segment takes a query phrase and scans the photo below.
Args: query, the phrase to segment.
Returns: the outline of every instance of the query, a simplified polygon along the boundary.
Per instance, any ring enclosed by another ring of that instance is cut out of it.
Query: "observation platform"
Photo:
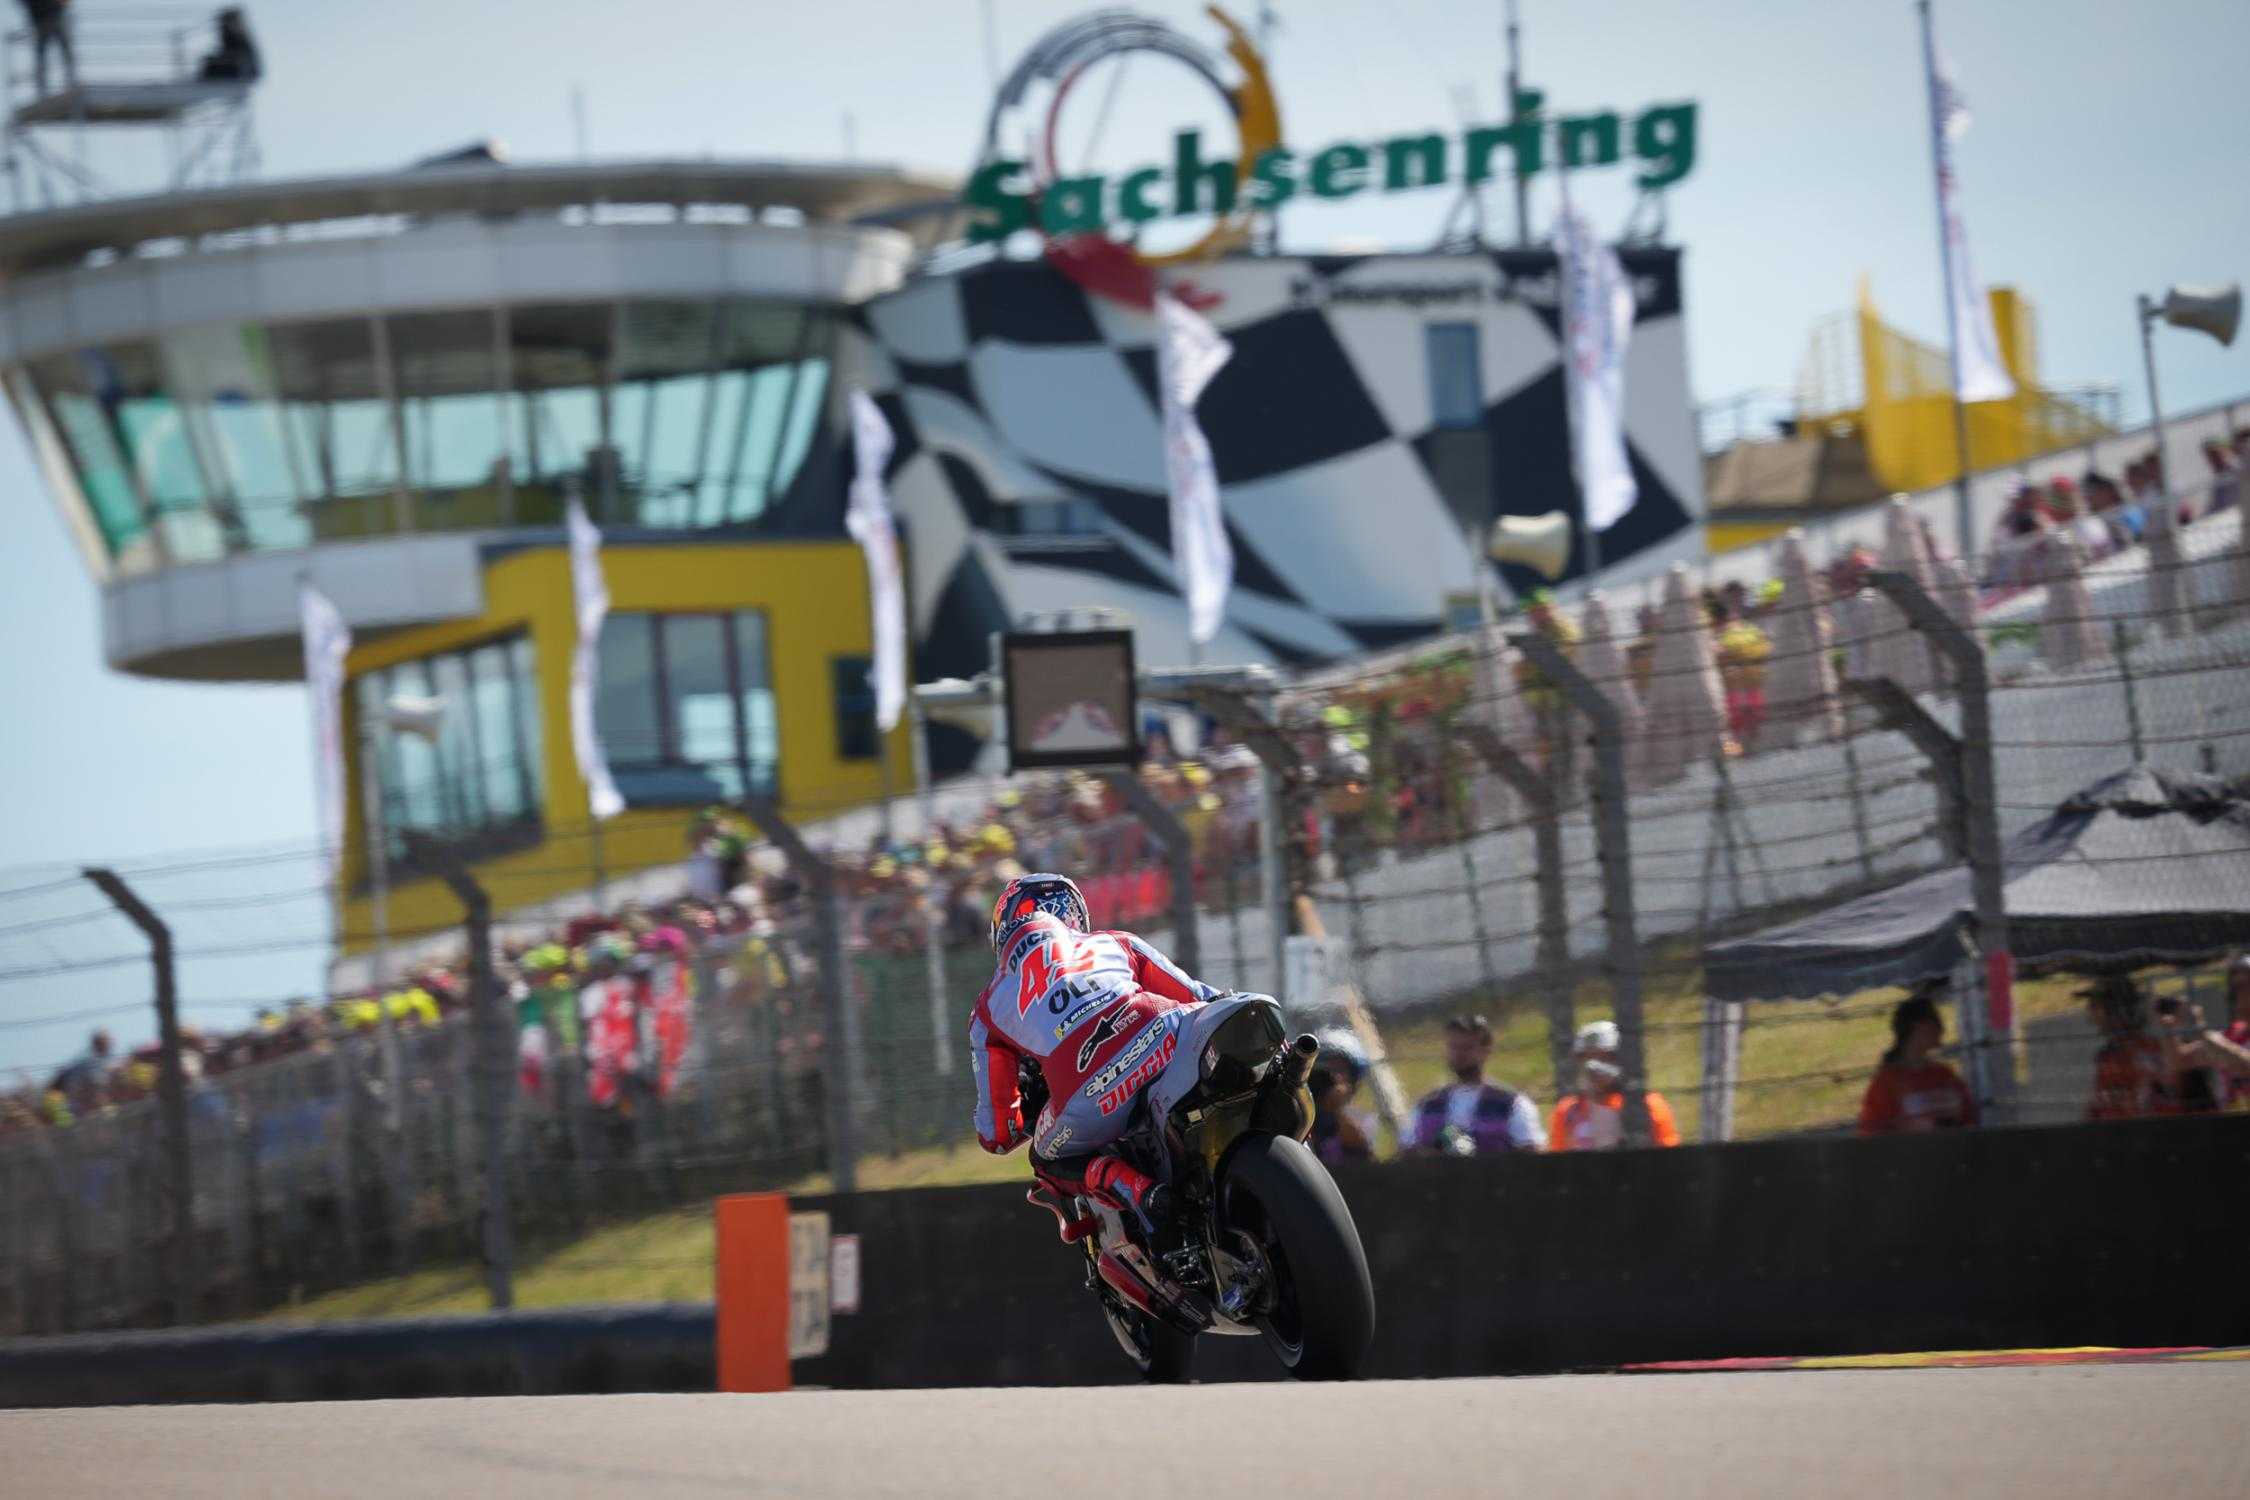
[[[254,84],[249,81],[169,81],[83,83],[46,93],[14,109],[10,118],[16,128],[81,124],[104,125],[161,126],[175,123],[194,111],[211,106],[237,107],[248,99]]]
[[[106,656],[117,669],[176,679],[271,680],[297,677],[295,581],[314,578],[362,633],[480,618],[488,606],[481,582],[497,547],[552,544],[573,488],[604,529],[669,541],[841,537],[840,430],[830,363],[838,330],[861,304],[901,285],[914,260],[914,238],[861,216],[952,193],[950,179],[863,164],[664,160],[513,166],[481,161],[290,181],[233,183],[71,204],[0,219],[0,375],[48,489],[103,590]]]

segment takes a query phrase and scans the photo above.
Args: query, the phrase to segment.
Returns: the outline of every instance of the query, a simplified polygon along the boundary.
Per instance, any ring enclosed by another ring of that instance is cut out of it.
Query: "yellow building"
[[[1829,318],[1814,330],[1798,379],[1790,431],[1776,439],[1737,443],[1706,461],[1710,549],[1716,553],[1759,541],[1823,512],[1949,483],[1962,469],[1948,354],[1944,348],[1921,342],[1884,322],[1863,277],[1855,311]],[[2087,442],[2114,427],[2114,409],[2105,409],[2098,393],[2057,391],[2040,380],[2035,309],[2011,287],[1993,287],[1988,294],[2001,353],[2017,388],[2013,398],[1966,407],[1969,470],[1999,467]]]
[[[404,939],[458,926],[460,906],[434,870],[446,850],[468,857],[501,912],[589,888],[594,878],[680,860],[696,810],[753,792],[774,797],[788,817],[812,819],[907,786],[911,762],[903,727],[878,744],[866,682],[870,635],[865,566],[856,545],[835,540],[613,544],[602,553],[612,610],[602,639],[596,720],[627,811],[594,828],[569,732],[569,688],[576,640],[569,558],[559,540],[503,550],[484,567],[485,607],[478,617],[396,631],[354,649],[347,664],[346,735],[350,765],[343,948],[362,951],[372,934],[361,752],[367,718],[388,703],[438,697],[446,704],[435,742],[410,734],[380,734],[385,828],[391,833],[390,934]]]

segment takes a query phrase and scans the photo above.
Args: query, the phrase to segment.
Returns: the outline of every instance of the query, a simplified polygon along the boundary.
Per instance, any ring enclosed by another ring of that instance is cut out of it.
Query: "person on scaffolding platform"
[[[262,59],[250,31],[245,13],[238,7],[227,7],[219,12],[217,19],[219,43],[217,50],[203,58],[200,76],[206,82],[254,82],[262,76]]]
[[[69,0],[20,0],[31,27],[35,52],[36,91],[42,96],[49,93],[48,54],[51,47],[61,52],[66,89],[75,89],[78,82],[73,44],[70,33]]]

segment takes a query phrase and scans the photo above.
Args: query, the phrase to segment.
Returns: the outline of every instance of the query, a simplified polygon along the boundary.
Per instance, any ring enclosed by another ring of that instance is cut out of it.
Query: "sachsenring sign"
[[[1657,103],[1629,117],[1614,110],[1551,116],[1539,112],[1540,95],[1525,91],[1521,119],[1506,124],[1407,134],[1373,142],[1341,141],[1304,152],[1283,144],[1279,112],[1264,62],[1241,26],[1215,7],[1207,12],[1225,33],[1231,80],[1210,51],[1164,22],[1126,12],[1100,12],[1058,28],[1034,47],[1004,86],[986,135],[986,157],[963,193],[971,241],[988,242],[1033,229],[1055,243],[1131,230],[1156,220],[1209,217],[1212,229],[1185,249],[1134,258],[1147,268],[1208,258],[1242,244],[1254,215],[1300,196],[1331,201],[1453,184],[1476,185],[1503,175],[1533,176],[1555,168],[1599,168],[1633,159],[1641,188],[1659,189],[1686,177],[1697,159],[1697,106],[1691,102]],[[1188,64],[1216,90],[1235,123],[1236,141],[1207,145],[1199,129],[1176,131],[1169,161],[1115,174],[1062,175],[1055,163],[1056,123],[1074,85],[1094,62],[1134,51],[1156,51]],[[1000,157],[995,150],[1002,112],[1022,106],[1031,86],[1043,80],[1053,89],[1025,157]]]

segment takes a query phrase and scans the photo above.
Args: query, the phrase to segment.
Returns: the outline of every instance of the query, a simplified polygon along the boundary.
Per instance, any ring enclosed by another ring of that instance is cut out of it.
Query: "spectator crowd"
[[[2235,508],[2239,501],[2242,469],[2250,456],[2250,429],[2225,440],[2211,439],[2202,444],[2208,486],[2194,497],[2183,497],[2180,486],[2168,491],[2154,450],[2131,459],[2118,476],[2091,469],[2075,480],[2067,476],[2019,486],[1997,521],[1985,585],[1998,591],[2042,585],[2056,571],[2058,548],[2073,543],[2081,559],[2092,562],[2143,544],[2156,532],[2176,529]]]
[[[787,870],[759,860],[760,843],[733,810],[711,807],[690,821],[683,893],[675,900],[584,915],[556,930],[506,942],[496,966],[517,1013],[527,1090],[552,1093],[561,1060],[576,1057],[604,1107],[630,1108],[635,1088],[669,1088],[692,1041],[692,960],[717,950],[750,954],[729,976],[752,1004],[806,969],[804,894]],[[1705,737],[1713,754],[1738,757],[1791,741],[1800,726],[1834,713],[1836,675],[1868,666],[1866,574],[1900,550],[1949,568],[1923,524],[1894,517],[1895,548],[1854,548],[1816,572],[1785,546],[1781,578],[1685,591],[1676,570],[1664,601],[1640,609],[1632,638],[1614,641],[1597,595],[1573,619],[1543,592],[1528,599],[1521,620],[1598,680],[1617,684],[1642,738],[1630,762],[1636,787],[1663,781],[1659,741]],[[1442,646],[1390,669],[1282,699],[1281,727],[1314,775],[1284,834],[1328,872],[1450,844],[1493,822],[1452,726],[1467,710],[1491,708],[1537,762],[1567,771],[1575,739],[1561,727],[1561,696],[1519,652],[1496,683],[1470,648]],[[1071,773],[1017,778],[923,833],[828,852],[843,880],[851,951],[892,958],[981,945],[992,892],[1026,869],[1064,869],[1079,878],[1100,925],[1165,926],[1177,895],[1167,851],[1108,778]],[[2153,453],[2129,463],[2120,481],[2099,473],[2022,487],[2003,516],[1985,576],[1959,582],[1969,601],[2047,577],[2041,552],[2067,533],[2084,555],[2139,545],[2158,515],[2181,524],[2236,507],[2250,431],[2205,446],[2212,479],[2199,507],[2167,499]],[[1256,899],[1263,810],[1258,756],[1209,720],[1194,758],[1176,756],[1162,727],[1149,732],[1140,783],[1188,832],[1198,907],[1234,913]],[[193,1086],[278,1058],[328,1051],[389,1021],[408,1033],[438,1027],[467,1004],[464,957],[422,963],[396,985],[263,1008],[242,1030],[186,1029],[182,1062]],[[153,1095],[162,1059],[155,1043],[121,1051],[100,1031],[77,1059],[0,1093],[0,1135],[56,1126]],[[1935,1056],[1943,1026],[1928,994],[1902,1005],[1861,1124],[1871,1131],[1975,1123],[1975,1107]],[[1595,1143],[1612,1129],[1599,1086],[1546,1122],[1462,1081],[1418,1112],[1417,1147]],[[2142,1019],[2125,1028],[2121,1055],[2164,1057],[2161,1085],[2110,1090],[2146,1113],[2149,1099],[2201,1099],[2175,1075],[2200,1069],[2220,1097],[2239,1097],[2238,1033],[2168,1043]],[[1796,660],[1829,657],[1826,706],[1807,702]],[[1703,697],[1692,713],[1667,700],[1668,690]],[[2122,1007],[2095,1008],[2105,1027]],[[1336,1076],[1357,1075],[1341,1052]]]

